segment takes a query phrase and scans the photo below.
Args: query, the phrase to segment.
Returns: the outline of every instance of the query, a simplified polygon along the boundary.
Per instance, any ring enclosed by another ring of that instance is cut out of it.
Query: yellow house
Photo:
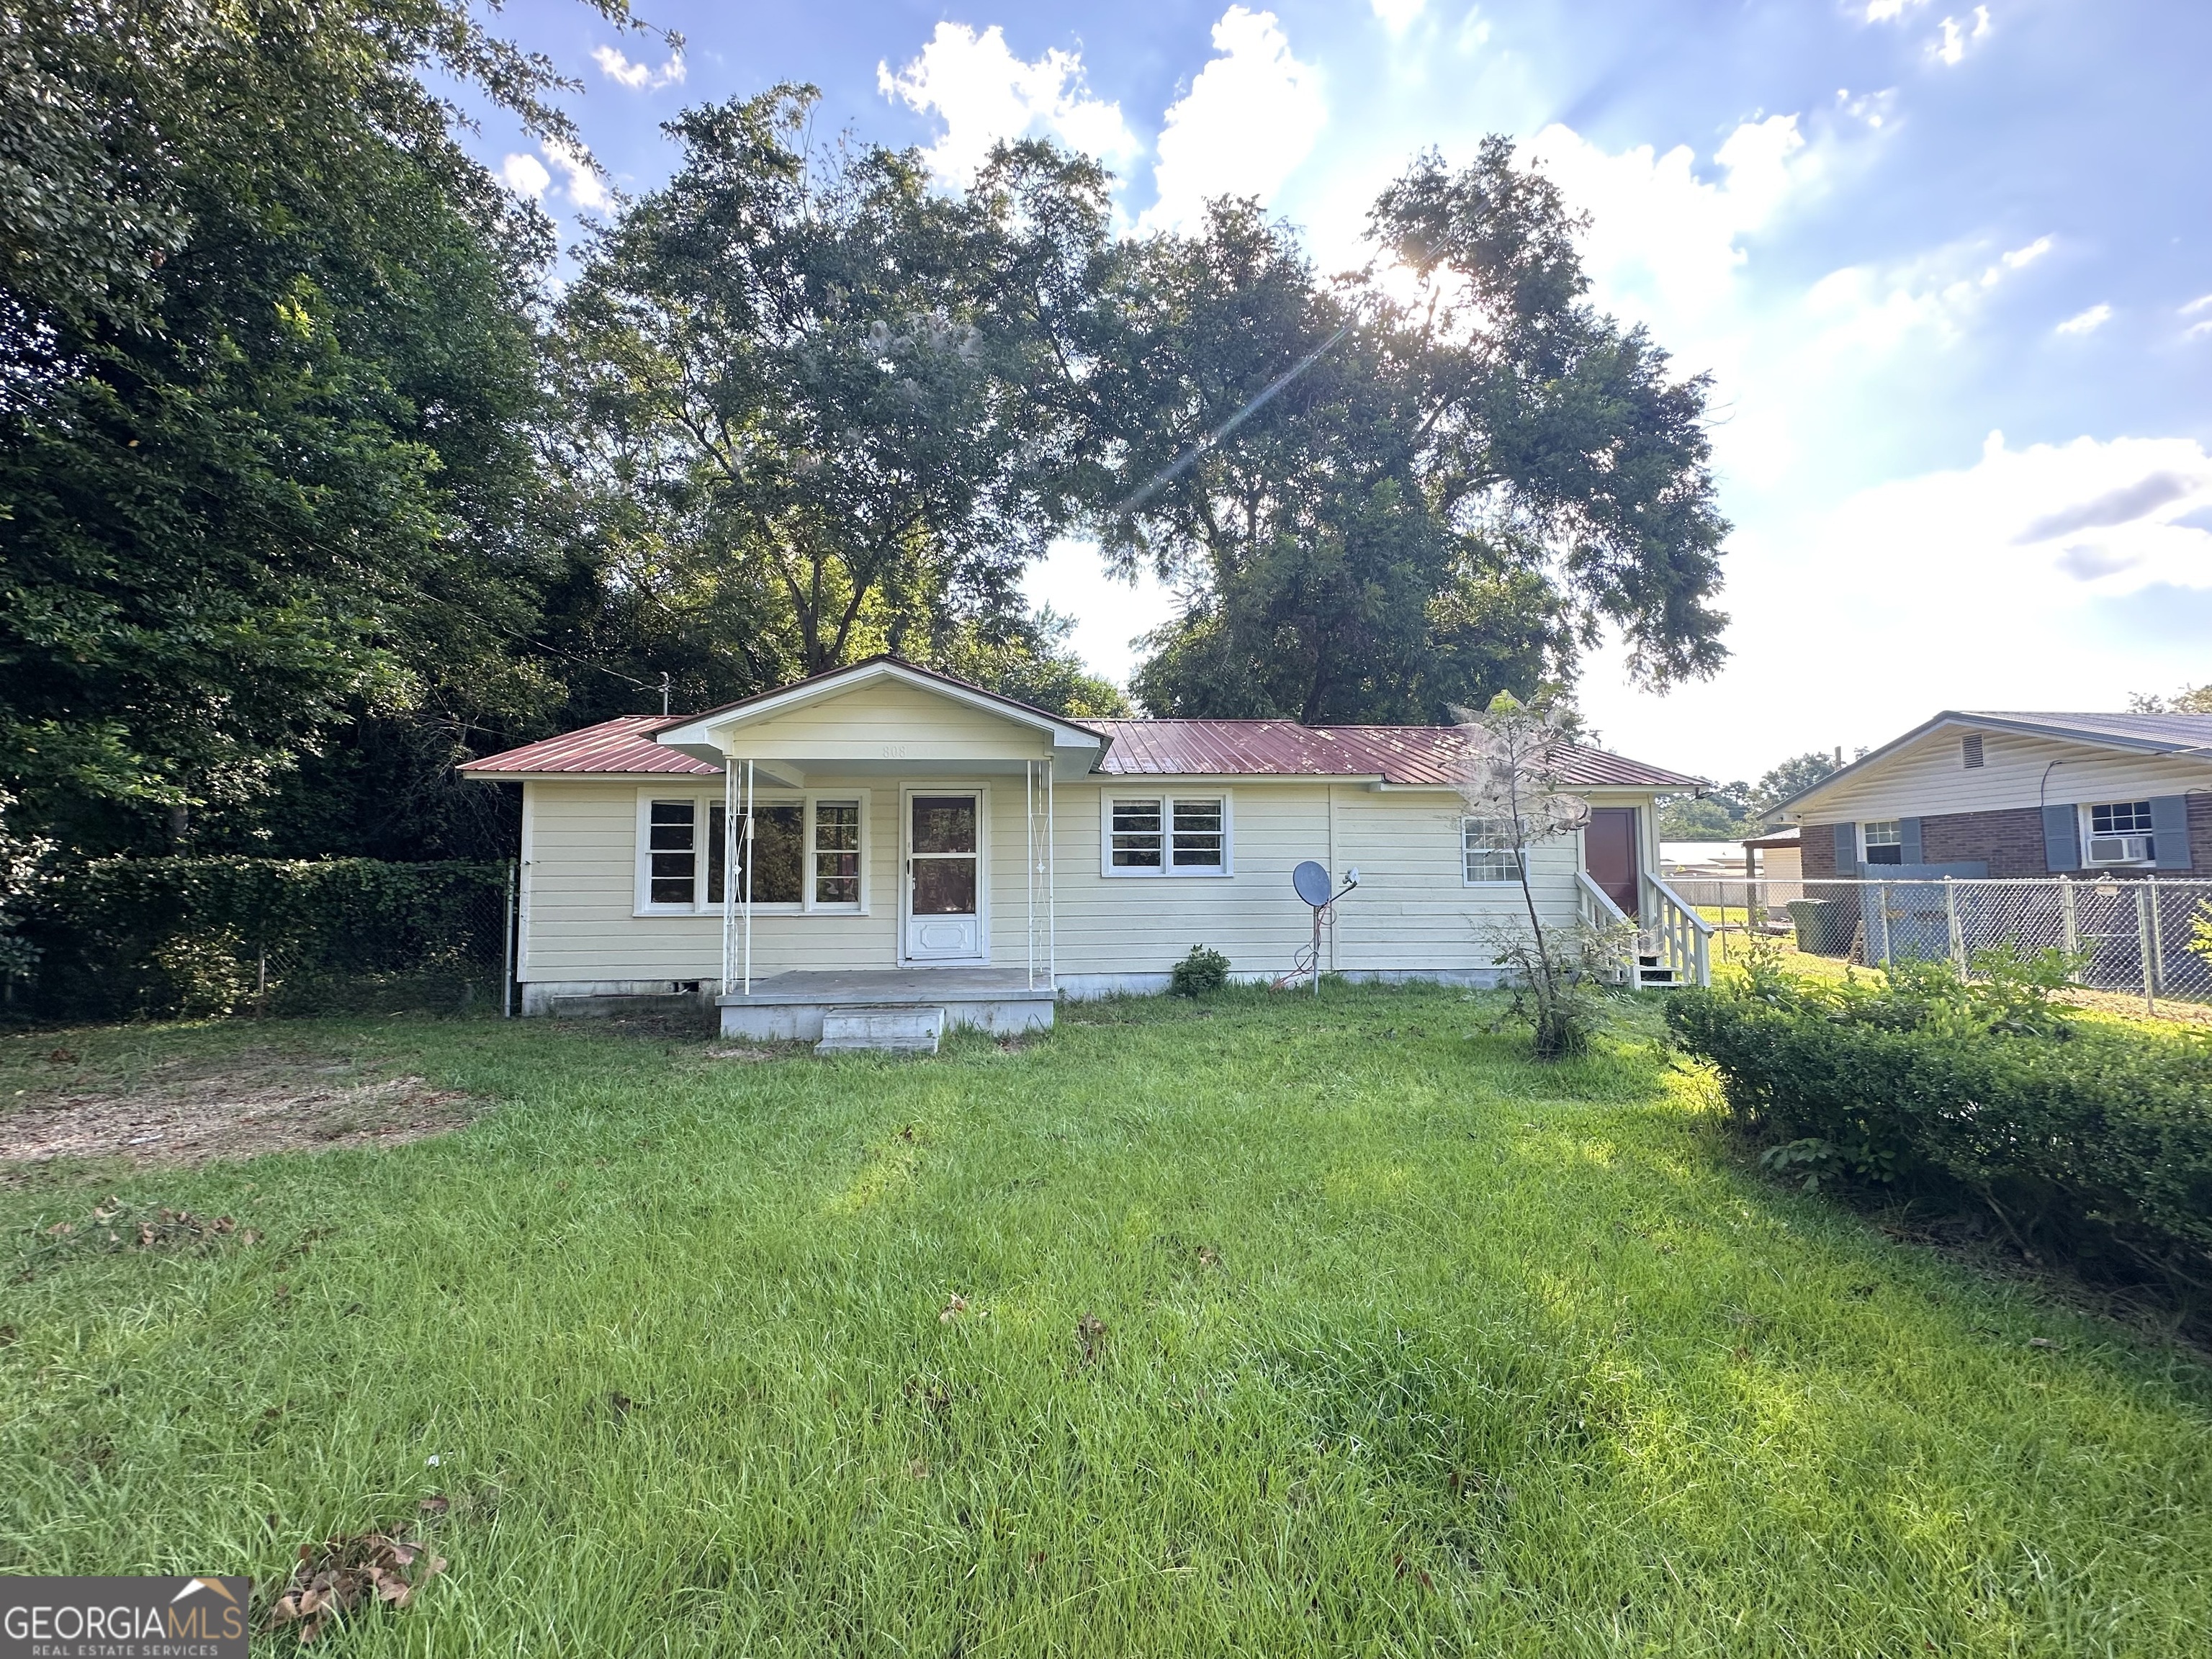
[[[1310,968],[1317,921],[1290,878],[1306,860],[1358,884],[1322,915],[1319,969],[1355,978],[1496,983],[1495,937],[1524,904],[1509,848],[1463,810],[1455,783],[1460,739],[1453,727],[1306,727],[1287,720],[1073,720],[891,658],[876,658],[692,717],[627,716],[475,762],[465,775],[522,786],[519,975],[525,1012],[595,1010],[618,998],[691,994],[720,1005],[725,1032],[763,1038],[815,1038],[840,1008],[929,1006],[950,1023],[1005,1030],[1049,1024],[1057,997],[1164,989],[1171,964],[1197,944],[1224,952],[1240,979],[1273,981]],[[1701,978],[1698,924],[1660,880],[1652,799],[1698,781],[1592,749],[1576,749],[1570,782],[1593,807],[1587,829],[1531,852],[1530,877],[1544,913],[1562,921],[1620,910],[1644,924],[1647,977]]]

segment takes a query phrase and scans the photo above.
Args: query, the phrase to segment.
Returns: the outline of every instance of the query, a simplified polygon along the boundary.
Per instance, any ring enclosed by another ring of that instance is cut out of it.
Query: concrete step
[[[945,1022],[945,1010],[939,1006],[874,1005],[830,1007],[823,1014],[823,1036],[813,1051],[817,1054],[865,1051],[935,1054],[939,1049]]]

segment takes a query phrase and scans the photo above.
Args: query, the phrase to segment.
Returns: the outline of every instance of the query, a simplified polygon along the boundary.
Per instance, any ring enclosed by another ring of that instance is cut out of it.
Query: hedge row
[[[239,1011],[301,1012],[336,1006],[425,1006],[463,1001],[479,985],[483,1001],[495,1001],[502,988],[508,866],[471,862],[406,864],[367,860],[297,860],[181,857],[102,860],[65,870],[40,886],[23,933],[37,953],[28,983],[15,989],[16,1010],[42,1018],[89,1018]]]
[[[1668,1020],[1680,1044],[1718,1069],[1732,1118],[1767,1146],[1769,1165],[1859,1183],[1971,1196],[1986,1206],[2023,1247],[2107,1269],[2149,1269],[2178,1285],[2212,1288],[2212,1042],[2078,1022],[2046,996],[2066,972],[2057,958],[2031,964],[1995,952],[1975,963],[1987,982],[1963,981],[1943,964],[1900,964],[1880,981],[1838,984],[1796,980],[1763,963],[1731,988],[1682,991],[1670,1003]]]

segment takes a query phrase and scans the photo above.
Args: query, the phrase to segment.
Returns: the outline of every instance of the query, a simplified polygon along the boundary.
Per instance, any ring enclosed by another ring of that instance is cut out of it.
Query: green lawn
[[[0,1040],[0,1112],[72,1078],[141,1075],[236,1048],[414,1074],[501,1103],[463,1132],[407,1146],[174,1170],[18,1172],[0,1194],[0,1572],[248,1571],[268,1587],[305,1540],[413,1522],[426,1495],[451,1504],[431,1529],[451,1567],[406,1611],[377,1611],[325,1643],[347,1654],[1288,1653],[2193,1655],[2212,1650],[2212,1373],[2186,1354],[2061,1308],[1741,1172],[1713,1132],[1701,1082],[1663,1066],[1646,1006],[1600,1058],[1541,1069],[1481,1029],[1491,1006],[1449,993],[1334,990],[1327,996],[1078,1006],[1053,1036],[1012,1051],[965,1038],[934,1060],[713,1060],[707,1042],[529,1022],[358,1022],[90,1031]],[[180,1251],[71,1248],[44,1232],[106,1197],[234,1217],[265,1237]]]

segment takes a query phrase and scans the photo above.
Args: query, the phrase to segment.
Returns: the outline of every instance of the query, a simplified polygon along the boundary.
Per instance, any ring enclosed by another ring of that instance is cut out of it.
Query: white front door
[[[982,794],[977,790],[911,791],[905,796],[903,910],[903,959],[916,963],[981,960],[986,955],[983,927]]]

